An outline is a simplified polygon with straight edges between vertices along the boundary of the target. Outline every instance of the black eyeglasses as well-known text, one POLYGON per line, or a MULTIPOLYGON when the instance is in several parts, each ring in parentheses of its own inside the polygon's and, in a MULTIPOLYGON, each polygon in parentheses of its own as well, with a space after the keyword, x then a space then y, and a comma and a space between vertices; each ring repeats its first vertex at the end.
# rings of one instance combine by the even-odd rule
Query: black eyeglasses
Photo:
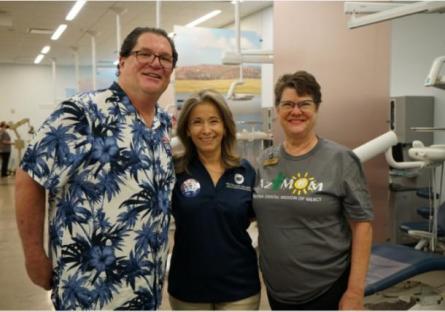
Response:
POLYGON ((303 100, 298 102, 288 101, 283 101, 279 102, 279 107, 284 110, 286 111, 290 111, 294 109, 296 105, 301 111, 311 111, 313 108, 315 103, 311 100, 303 100))
POLYGON ((152 51, 148 50, 137 50, 139 51, 134 51, 130 52, 130 55, 135 55, 137 61, 142 64, 151 64, 156 60, 154 59, 158 58, 160 65, 165 69, 172 69, 173 67, 173 57, 168 54, 157 54, 152 51))

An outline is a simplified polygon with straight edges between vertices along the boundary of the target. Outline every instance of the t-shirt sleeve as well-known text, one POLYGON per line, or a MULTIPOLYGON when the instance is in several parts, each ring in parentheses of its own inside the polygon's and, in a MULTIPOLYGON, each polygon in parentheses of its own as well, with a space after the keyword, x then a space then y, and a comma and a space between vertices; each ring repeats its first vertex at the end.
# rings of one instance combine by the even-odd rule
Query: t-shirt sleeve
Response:
POLYGON ((349 219, 357 221, 370 221, 374 217, 371 200, 367 186, 365 175, 359 159, 351 152, 349 152, 345 162, 345 172, 343 184, 345 195, 343 199, 343 204, 346 217, 349 219))
POLYGON ((36 135, 27 148, 20 166, 25 171, 38 183, 48 190, 53 191, 64 185, 69 178, 80 164, 82 160, 91 148, 91 132, 88 119, 83 108, 73 100, 68 100, 61 103, 58 107, 46 120, 42 125, 36 135))

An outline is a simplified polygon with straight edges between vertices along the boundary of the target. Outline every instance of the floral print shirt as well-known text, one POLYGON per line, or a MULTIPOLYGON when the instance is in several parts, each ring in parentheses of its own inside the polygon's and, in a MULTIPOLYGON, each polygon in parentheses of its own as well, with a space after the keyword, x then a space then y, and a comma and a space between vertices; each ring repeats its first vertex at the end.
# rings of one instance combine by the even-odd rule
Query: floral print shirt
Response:
POLYGON ((49 252, 54 269, 52 299, 56 310, 94 310, 101 309, 148 310, 157 309, 160 304, 166 264, 169 217, 172 190, 175 181, 170 142, 168 133, 171 128, 169 116, 158 107, 151 128, 147 127, 127 96, 116 82, 109 89, 81 94, 63 102, 43 124, 35 138, 26 151, 20 167, 47 190, 49 211, 49 252))

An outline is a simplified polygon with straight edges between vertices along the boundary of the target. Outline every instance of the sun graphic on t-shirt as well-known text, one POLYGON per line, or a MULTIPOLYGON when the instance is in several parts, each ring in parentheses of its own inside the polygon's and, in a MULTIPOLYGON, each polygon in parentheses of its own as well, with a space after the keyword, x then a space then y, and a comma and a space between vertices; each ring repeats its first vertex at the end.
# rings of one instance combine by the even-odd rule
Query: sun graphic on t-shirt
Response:
POLYGON ((307 194, 309 185, 310 185, 310 181, 314 180, 314 178, 312 177, 308 177, 308 173, 306 172, 303 176, 299 173, 296 174, 298 175, 291 177, 295 180, 294 181, 293 185, 294 189, 291 193, 299 195, 303 194, 307 194))

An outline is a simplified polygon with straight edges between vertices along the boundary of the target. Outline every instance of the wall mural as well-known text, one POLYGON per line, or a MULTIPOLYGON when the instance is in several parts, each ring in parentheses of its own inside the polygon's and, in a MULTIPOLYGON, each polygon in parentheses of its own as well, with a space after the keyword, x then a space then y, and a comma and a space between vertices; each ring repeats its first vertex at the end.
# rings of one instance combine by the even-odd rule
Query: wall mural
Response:
MULTIPOLYGON (((179 58, 175 74, 175 89, 176 107, 179 111, 186 98, 194 92, 207 88, 215 89, 225 96, 237 122, 237 130, 257 128, 261 129, 260 125, 262 120, 261 113, 261 64, 243 64, 243 83, 235 85, 236 81, 240 79, 240 65, 222 65, 222 58, 225 51, 236 51, 236 35, 233 29, 190 28, 176 25, 174 29, 175 34, 174 41, 179 54, 179 58)), ((241 36, 241 50, 261 50, 261 38, 257 33, 250 31, 242 31, 241 36)))

